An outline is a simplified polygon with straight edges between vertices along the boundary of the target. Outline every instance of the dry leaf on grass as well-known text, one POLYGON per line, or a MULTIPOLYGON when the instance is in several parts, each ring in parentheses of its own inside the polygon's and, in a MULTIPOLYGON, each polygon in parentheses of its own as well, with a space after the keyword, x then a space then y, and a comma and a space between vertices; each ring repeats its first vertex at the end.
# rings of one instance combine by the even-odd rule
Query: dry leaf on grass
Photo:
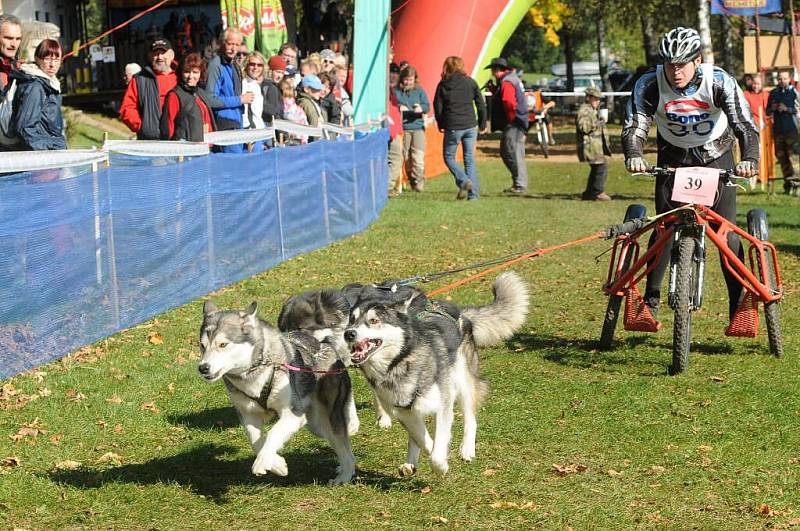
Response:
POLYGON ((38 417, 30 423, 23 425, 15 435, 11 435, 10 438, 14 441, 19 441, 25 438, 29 437, 36 438, 40 434, 47 434, 46 430, 43 429, 41 425, 38 417))
POLYGON ((450 521, 448 519, 442 516, 433 516, 431 517, 431 521, 438 523, 446 524, 450 521))
POLYGON ((424 487, 419 491, 423 494, 427 494, 431 492, 432 490, 430 486, 425 486, 427 487, 424 487))
POLYGON ((657 465, 653 465, 650 469, 651 473, 655 474, 659 474, 665 472, 666 468, 662 466, 657 465))
POLYGON ((613 469, 609 469, 607 472, 608 475, 612 477, 616 477, 622 475, 622 474, 623 473, 613 469))
POLYGON ((68 389, 65 393, 66 397, 71 401, 75 402, 79 402, 85 400, 86 396, 77 390, 75 389, 68 389))
POLYGON ((147 341, 154 345, 160 345, 164 343, 163 336, 159 332, 155 331, 150 331, 147 336, 147 341))
POLYGON ((722 383, 726 381, 725 380, 723 377, 717 376, 711 376, 708 378, 710 381, 722 383))
POLYGON ((120 465, 122 462, 122 457, 115 453, 111 452, 107 452, 100 457, 97 461, 99 463, 111 463, 115 465, 120 465))
POLYGON ((583 472, 588 470, 588 466, 582 464, 572 463, 566 464, 553 464, 552 467, 555 472, 560 475, 565 475, 575 473, 583 472))
POLYGON ((488 477, 496 475, 497 471, 497 470, 490 468, 487 469, 483 471, 483 475, 488 477))
POLYGON ((66 460, 59 462, 55 463, 55 468, 58 470, 75 470, 81 466, 81 462, 76 461, 72 460, 66 460))
POLYGON ((51 443, 55 444, 59 444, 60 442, 63 438, 63 433, 57 433, 50 437, 50 439, 51 443))
POLYGON ((0 466, 10 468, 19 466, 21 463, 18 457, 14 456, 10 456, 0 460, 0 466))
POLYGON ((116 395, 112 395, 111 397, 105 399, 106 402, 110 404, 118 405, 123 403, 122 399, 120 397, 116 395))
POLYGON ((144 403, 141 405, 141 409, 144 410, 150 411, 156 414, 160 413, 159 409, 154 402, 147 402, 149 403, 144 403))

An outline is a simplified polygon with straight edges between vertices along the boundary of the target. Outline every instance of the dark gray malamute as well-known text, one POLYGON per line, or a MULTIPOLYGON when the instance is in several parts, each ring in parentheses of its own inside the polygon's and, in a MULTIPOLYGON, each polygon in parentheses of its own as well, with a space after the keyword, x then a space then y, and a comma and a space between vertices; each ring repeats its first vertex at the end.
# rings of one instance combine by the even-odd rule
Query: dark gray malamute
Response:
POLYGON ((204 317, 200 332, 200 343, 203 356, 198 367, 201 376, 211 383, 223 378, 229 398, 257 455, 251 470, 254 475, 264 475, 268 471, 281 476, 289 474, 286 462, 278 453, 291 436, 305 425, 313 433, 329 442, 339 461, 336 475, 329 484, 349 483, 355 472, 355 460, 348 436, 358 430, 358 421, 352 395, 351 382, 334 345, 324 339, 320 342, 310 332, 298 331, 284 334, 257 317, 257 305, 254 301, 246 311, 222 311, 208 300, 204 306, 204 317), (265 422, 277 415, 278 419, 268 432, 264 430, 265 422))
POLYGON ((407 460, 399 469, 402 476, 415 473, 421 447, 430 454, 431 465, 436 472, 444 474, 448 471, 448 456, 454 412, 454 403, 458 401, 464 415, 464 434, 459 453, 464 461, 474 459, 477 424, 476 411, 489 386, 479 378, 477 348, 492 345, 511 337, 524 322, 527 314, 529 296, 526 284, 517 274, 508 272, 499 275, 494 284, 494 301, 488 305, 460 308, 430 301, 421 293, 411 293, 408 300, 400 302, 371 297, 356 303, 351 312, 349 325, 343 334, 350 353, 350 362, 361 369, 384 408, 392 413, 409 433, 407 460), (425 418, 435 416, 435 433, 432 439, 426 428, 425 418))

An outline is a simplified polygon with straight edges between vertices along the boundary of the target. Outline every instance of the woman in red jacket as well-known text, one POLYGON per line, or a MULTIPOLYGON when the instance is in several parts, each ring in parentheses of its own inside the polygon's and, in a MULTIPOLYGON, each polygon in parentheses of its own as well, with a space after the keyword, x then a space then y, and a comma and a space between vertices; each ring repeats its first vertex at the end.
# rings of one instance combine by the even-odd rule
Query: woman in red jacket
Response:
POLYGON ((168 140, 185 140, 193 142, 203 142, 204 134, 215 130, 213 115, 210 110, 207 92, 198 86, 200 80, 205 78, 206 70, 206 63, 198 53, 191 53, 184 58, 179 69, 179 75, 180 79, 178 85, 167 94, 161 119, 161 139, 168 140))

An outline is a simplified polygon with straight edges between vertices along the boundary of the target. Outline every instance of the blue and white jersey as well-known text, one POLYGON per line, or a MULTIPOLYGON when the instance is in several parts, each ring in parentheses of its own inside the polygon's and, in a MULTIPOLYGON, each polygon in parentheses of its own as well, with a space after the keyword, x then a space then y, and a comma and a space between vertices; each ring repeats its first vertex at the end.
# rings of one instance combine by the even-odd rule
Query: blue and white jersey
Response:
POLYGON ((658 164, 690 165, 705 165, 730 151, 738 139, 742 159, 757 162, 759 158, 759 138, 749 106, 735 80, 723 70, 712 65, 701 64, 694 78, 685 89, 679 90, 672 88, 667 81, 660 66, 644 74, 636 83, 629 99, 622 134, 622 141, 625 158, 642 157, 651 123, 655 120, 658 131, 658 164))
MULTIPOLYGON (((713 74, 713 64, 700 64, 701 73, 699 85, 694 93, 690 95, 675 91, 670 85, 665 76, 662 65, 657 66, 656 75, 659 92, 659 100, 654 117, 659 134, 670 144, 687 149, 701 146, 722 136, 728 127, 728 121, 721 107, 715 105, 712 94, 713 74)), ((747 104, 745 99, 742 103, 747 104)))

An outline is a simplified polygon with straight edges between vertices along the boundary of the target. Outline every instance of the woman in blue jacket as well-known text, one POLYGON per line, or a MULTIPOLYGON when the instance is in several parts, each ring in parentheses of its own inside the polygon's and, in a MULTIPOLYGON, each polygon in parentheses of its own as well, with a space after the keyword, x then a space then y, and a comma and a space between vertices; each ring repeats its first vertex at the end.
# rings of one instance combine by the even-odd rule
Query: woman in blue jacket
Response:
POLYGON ((412 188, 419 193, 423 190, 425 181, 424 159, 425 155, 425 117, 430 109, 429 101, 422 87, 417 84, 417 71, 411 66, 407 66, 400 72, 398 86, 395 90, 402 118, 403 128, 403 157, 412 188))
POLYGON ((56 74, 61 66, 62 50, 59 42, 51 39, 45 39, 37 47, 34 54, 35 62, 31 64, 23 64, 20 70, 12 71, 9 77, 16 82, 10 128, 12 133, 17 135, 21 142, 20 148, 24 150, 51 150, 66 149, 66 141, 63 132, 63 120, 61 106, 60 84, 56 74))

